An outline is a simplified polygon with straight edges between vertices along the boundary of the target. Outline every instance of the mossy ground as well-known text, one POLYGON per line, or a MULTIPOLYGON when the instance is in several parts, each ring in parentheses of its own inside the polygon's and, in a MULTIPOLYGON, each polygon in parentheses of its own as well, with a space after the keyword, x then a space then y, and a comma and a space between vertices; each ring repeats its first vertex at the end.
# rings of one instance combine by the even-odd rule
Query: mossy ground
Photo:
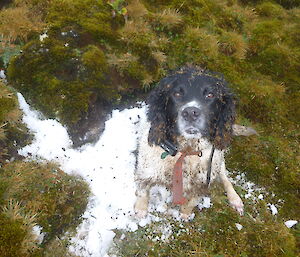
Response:
POLYGON ((59 237, 67 231, 70 233, 75 231, 76 226, 81 222, 81 216, 85 210, 88 201, 89 193, 88 185, 79 177, 71 176, 66 174, 55 165, 50 163, 46 164, 24 161, 22 157, 18 155, 17 150, 30 142, 31 136, 26 127, 22 122, 22 114, 18 107, 17 99, 14 90, 1 81, 0 86, 0 198, 0 248, 1 256, 6 257, 51 256, 73 256, 67 251, 68 240, 60 240, 59 237), (33 230, 36 225, 40 227, 41 231, 44 235, 43 240, 39 241, 33 230))
POLYGON ((0 170, 1 181, 0 186, 0 203, 3 209, 0 213, 2 222, 0 237, 2 254, 7 254, 4 256, 43 256, 43 253, 48 251, 49 246, 53 244, 58 245, 56 251, 66 251, 67 244, 58 241, 57 237, 64 234, 67 231, 75 231, 76 226, 81 223, 81 217, 86 207, 88 201, 89 191, 88 185, 80 178, 72 176, 66 174, 53 164, 40 164, 33 162, 14 161, 6 164, 0 170), (34 225, 41 227, 41 231, 44 235, 42 242, 38 242, 32 230, 34 225), (10 240, 14 237, 14 241, 10 240))
POLYGON ((17 148, 24 146, 30 142, 30 136, 26 127, 21 121, 22 117, 21 112, 18 108, 18 103, 13 89, 8 87, 4 82, 0 81, 0 164, 2 164, 9 160, 13 159, 17 157, 17 148))
MULTIPOLYGON (((229 256, 255 256, 259 257, 268 256, 296 256, 300 253, 297 248, 297 243, 295 238, 288 228, 282 223, 280 218, 273 216, 267 208, 266 201, 262 200, 244 199, 245 209, 245 214, 241 217, 229 206, 225 197, 219 187, 221 185, 216 185, 211 189, 212 195, 212 201, 213 205, 208 209, 203 209, 200 213, 197 209, 195 217, 192 222, 184 222, 176 221, 172 218, 161 214, 156 214, 162 220, 140 228, 134 232, 118 231, 115 241, 115 246, 111 252, 115 253, 119 256, 209 256, 214 257, 218 256, 222 257, 229 256), (243 226, 239 231, 238 227, 239 225, 243 226)), ((293 232, 299 234, 299 225, 293 232)))
MULTIPOLYGON (((254 127, 260 136, 235 139, 227 158, 227 167, 231 170, 244 172, 248 178, 284 200, 277 217, 270 216, 264 206, 260 206, 261 218, 255 222, 250 217, 238 218, 223 204, 215 203, 213 208, 196 215, 194 222, 185 224, 193 233, 185 233, 181 240, 175 240, 168 244, 144 240, 134 240, 142 230, 127 236, 135 243, 126 245, 133 248, 132 252, 138 256, 146 255, 183 256, 174 252, 184 253, 185 248, 188 255, 209 256, 264 256, 296 256, 300 249, 299 227, 289 230, 282 226, 283 220, 300 218, 300 155, 299 150, 300 98, 300 50, 299 46, 300 12, 298 0, 256 1, 221 0, 217 1, 197 0, 182 1, 174 0, 133 0, 123 1, 121 7, 113 7, 105 1, 83 0, 50 1, 42 0, 28 0, 23 8, 23 16, 19 16, 26 22, 16 22, 10 30, 15 36, 7 41, 17 46, 26 41, 22 53, 11 59, 8 69, 8 78, 10 85, 22 92, 32 105, 48 116, 58 118, 71 129, 85 121, 96 103, 101 103, 98 112, 104 112, 105 106, 115 104, 148 90, 170 70, 188 63, 193 63, 224 74, 239 100, 237 123, 254 127), (236 218, 245 228, 240 231, 232 230, 232 223, 236 218), (43 26, 48 36, 41 41, 37 32, 43 26), (30 13, 39 14, 39 26, 33 26, 34 21, 30 13), (197 231, 197 227, 205 226, 204 222, 211 225, 205 232, 197 231), (19 30, 20 25, 27 24, 28 30, 19 30), (223 242, 224 238, 228 239, 229 247, 223 242), (221 247, 216 245, 215 241, 222 241, 221 247), (238 243, 235 249, 232 242, 238 243), (122 11, 126 7, 127 15, 122 11), (140 246, 142 250, 137 250, 136 246, 140 246)), ((1 87, 0 110, 0 139, 4 146, 0 154, 1 159, 9 158, 9 144, 13 146, 15 132, 9 130, 11 113, 17 103, 1 87)), ((10 8, 20 8, 20 1, 14 1, 10 8)), ((1 17, 7 17, 12 14, 0 10, 1 17)), ((5 37, 5 27, 0 27, 0 31, 5 37)))

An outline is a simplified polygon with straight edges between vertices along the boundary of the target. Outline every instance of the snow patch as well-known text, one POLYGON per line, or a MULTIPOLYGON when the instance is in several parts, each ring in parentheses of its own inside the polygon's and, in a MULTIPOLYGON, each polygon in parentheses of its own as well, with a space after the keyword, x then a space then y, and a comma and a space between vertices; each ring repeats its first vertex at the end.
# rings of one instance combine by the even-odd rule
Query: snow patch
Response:
POLYGON ((37 240, 39 244, 41 244, 44 238, 44 235, 46 234, 42 233, 42 227, 41 227, 37 225, 36 225, 34 226, 33 227, 33 233, 36 237, 36 241, 37 240))
POLYGON ((48 37, 47 33, 42 33, 44 34, 41 34, 39 38, 42 43, 46 37, 47 39, 48 37))
POLYGON ((273 204, 268 203, 268 205, 271 211, 272 215, 277 215, 278 213, 277 207, 273 204))
POLYGON ((288 228, 290 228, 297 224, 299 222, 295 220, 289 220, 284 223, 288 228))
POLYGON ((235 223, 236 228, 240 231, 241 229, 242 231, 243 226, 241 224, 237 223, 235 223))
POLYGON ((0 69, 0 79, 6 79, 5 71, 2 69, 0 69))

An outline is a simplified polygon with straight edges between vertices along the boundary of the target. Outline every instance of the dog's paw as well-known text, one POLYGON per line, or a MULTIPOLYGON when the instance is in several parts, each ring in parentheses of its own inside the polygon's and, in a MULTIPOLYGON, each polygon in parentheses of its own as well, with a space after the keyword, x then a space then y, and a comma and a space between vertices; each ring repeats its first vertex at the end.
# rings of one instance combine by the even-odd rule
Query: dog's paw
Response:
POLYGON ((145 210, 135 209, 135 214, 137 218, 142 219, 146 217, 148 212, 149 211, 145 210))
POLYGON ((235 209, 242 217, 244 213, 244 205, 240 197, 236 194, 233 195, 229 196, 228 195, 228 199, 231 207, 235 209))
POLYGON ((194 213, 186 214, 188 213, 180 213, 180 219, 186 222, 188 222, 192 220, 194 220, 192 219, 196 216, 195 215, 194 213))
POLYGON ((136 201, 134 207, 135 214, 137 218, 145 218, 147 216, 148 210, 148 197, 144 195, 143 196, 139 196, 136 201))

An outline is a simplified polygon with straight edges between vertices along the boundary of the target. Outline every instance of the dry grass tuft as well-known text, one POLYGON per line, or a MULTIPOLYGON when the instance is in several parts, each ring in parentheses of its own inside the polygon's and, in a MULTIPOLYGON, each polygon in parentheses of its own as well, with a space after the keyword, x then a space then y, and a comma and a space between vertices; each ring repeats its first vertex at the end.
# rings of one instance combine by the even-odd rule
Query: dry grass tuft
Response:
POLYGON ((132 0, 126 8, 127 9, 129 18, 135 19, 138 18, 145 16, 147 13, 148 15, 148 11, 144 5, 138 0, 132 0))
POLYGON ((170 9, 166 9, 162 11, 157 13, 156 13, 155 17, 156 21, 165 27, 170 28, 176 27, 176 26, 180 25, 183 21, 182 16, 179 12, 178 10, 170 9))
POLYGON ((155 82, 155 80, 150 74, 146 74, 145 73, 144 78, 141 83, 142 83, 142 85, 144 89, 145 90, 149 90, 151 88, 151 84, 155 82))
POLYGON ((229 8, 226 7, 226 8, 228 11, 230 10, 235 13, 240 15, 244 21, 249 21, 247 22, 254 20, 258 17, 258 15, 255 8, 246 6, 242 6, 235 4, 229 8))
POLYGON ((153 51, 152 54, 154 58, 157 62, 157 63, 161 65, 162 64, 166 63, 167 59, 167 58, 166 54, 162 52, 157 50, 158 51, 153 51))
POLYGON ((24 40, 26 41, 31 32, 38 32, 42 30, 45 26, 45 25, 42 21, 40 16, 32 13, 26 5, 18 7, 5 9, 0 12, 0 32, 6 41, 13 42, 18 39, 24 40))
POLYGON ((69 241, 67 240, 63 240, 57 237, 48 243, 43 254, 44 257, 56 257, 60 256, 67 257, 81 257, 77 255, 68 251, 69 247, 69 241))
POLYGON ((22 226, 24 230, 26 233, 21 244, 20 252, 24 257, 26 256, 30 256, 30 252, 35 251, 33 250, 38 249, 37 243, 37 238, 35 234, 33 233, 33 229, 36 224, 35 219, 36 221, 36 214, 29 213, 25 211, 24 207, 22 207, 21 203, 15 200, 11 199, 10 199, 7 204, 6 206, 2 207, 2 213, 12 220, 15 221, 19 220, 22 221, 22 226))
MULTIPOLYGON (((1 125, 0 128, 0 141, 3 141, 7 139, 5 132, 5 131, 4 127, 8 124, 6 123, 5 123, 1 125)), ((0 154, 1 156, 1 152, 0 154)))
POLYGON ((219 42, 219 48, 222 53, 229 56, 233 56, 238 59, 245 59, 248 47, 248 46, 244 39, 243 40, 243 36, 235 32, 226 32, 224 31, 220 37, 219 42))
POLYGON ((110 66, 114 66, 117 67, 118 70, 123 71, 128 67, 129 67, 130 63, 137 62, 138 59, 139 58, 129 53, 128 53, 121 55, 117 56, 116 54, 108 54, 107 57, 107 61, 110 66))
POLYGON ((209 33, 204 29, 197 27, 188 27, 185 32, 186 37, 184 38, 188 41, 192 43, 192 47, 200 48, 203 53, 204 54, 212 58, 215 58, 218 54, 218 38, 214 35, 209 33))
POLYGON ((128 21, 125 25, 120 31, 121 37, 122 35, 122 40, 123 40, 128 43, 135 41, 140 35, 150 34, 151 32, 149 25, 146 21, 140 20, 138 21, 128 21))
MULTIPOLYGON (((0 129, 2 129, 7 125, 7 123, 15 125, 20 120, 21 116, 21 111, 17 108, 11 108, 13 109, 9 109, 5 114, 5 121, 2 125, 0 122, 0 129)), ((1 104, 1 100, 10 100, 8 101, 14 102, 16 101, 15 96, 3 83, 0 83, 0 102, 1 104)), ((1 139, 1 130, 0 131, 0 141, 1 139)), ((4 106, 1 107, 4 108, 4 106)))

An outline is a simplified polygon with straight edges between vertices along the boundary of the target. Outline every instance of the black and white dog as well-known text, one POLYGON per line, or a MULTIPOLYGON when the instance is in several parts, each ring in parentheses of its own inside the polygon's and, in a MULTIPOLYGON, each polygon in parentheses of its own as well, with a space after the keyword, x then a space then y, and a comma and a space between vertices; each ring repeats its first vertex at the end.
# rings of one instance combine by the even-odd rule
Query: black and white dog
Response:
POLYGON ((235 104, 233 95, 230 91, 224 79, 215 73, 195 67, 186 66, 161 80, 158 86, 151 92, 147 102, 148 106, 147 121, 141 125, 142 135, 140 139, 138 150, 137 168, 135 174, 135 178, 137 185, 137 200, 135 204, 135 210, 138 216, 143 217, 147 214, 149 195, 149 189, 156 184, 163 185, 172 190, 174 204, 181 204, 181 215, 183 219, 188 219, 201 196, 206 193, 210 182, 217 179, 223 183, 230 205, 242 215, 243 211, 243 203, 227 177, 224 158, 224 151, 230 143, 233 133, 233 126, 235 118, 235 104))

